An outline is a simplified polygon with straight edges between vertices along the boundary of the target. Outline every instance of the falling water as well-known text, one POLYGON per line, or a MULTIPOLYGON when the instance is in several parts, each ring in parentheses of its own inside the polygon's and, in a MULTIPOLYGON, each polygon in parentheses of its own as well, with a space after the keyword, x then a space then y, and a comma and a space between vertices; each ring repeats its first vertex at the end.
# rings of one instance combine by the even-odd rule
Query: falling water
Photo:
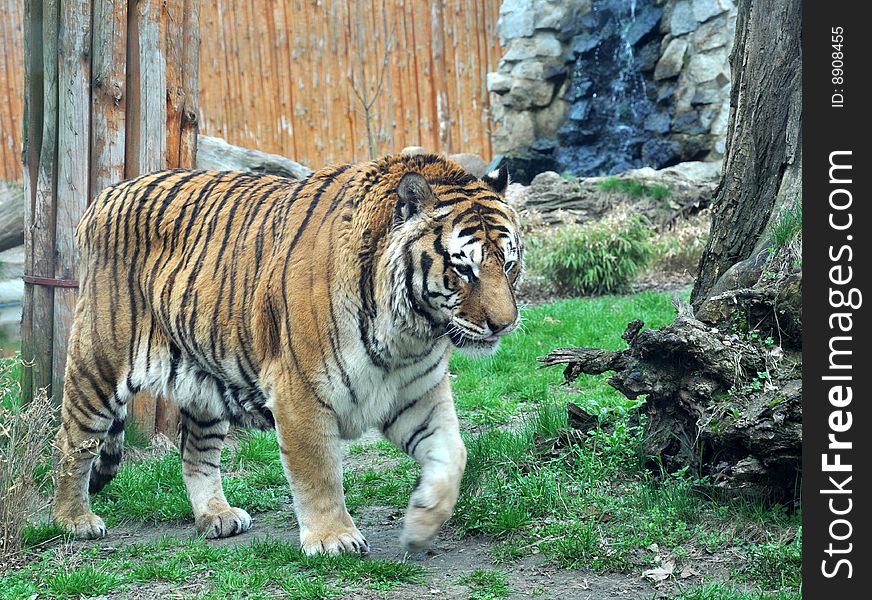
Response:
POLYGON ((608 174, 643 166, 662 166, 672 159, 669 144, 661 136, 669 122, 668 107, 658 105, 656 98, 657 91, 651 81, 654 64, 659 53, 660 36, 658 28, 662 9, 652 0, 594 0, 592 11, 582 18, 581 32, 573 41, 575 59, 570 86, 565 98, 571 102, 567 121, 559 132, 555 157, 559 169, 581 175, 608 174))

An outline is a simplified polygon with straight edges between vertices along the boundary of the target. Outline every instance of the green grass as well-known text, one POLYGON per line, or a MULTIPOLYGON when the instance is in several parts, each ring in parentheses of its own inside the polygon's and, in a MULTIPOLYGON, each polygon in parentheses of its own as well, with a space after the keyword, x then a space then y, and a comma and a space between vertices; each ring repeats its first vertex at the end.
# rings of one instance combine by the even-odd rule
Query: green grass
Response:
POLYGON ((776 219, 772 228, 772 247, 777 250, 785 246, 801 233, 802 229, 802 203, 800 199, 797 202, 782 212, 776 219))
MULTIPOLYGON (((675 313, 668 294, 645 293, 632 296, 577 299, 523 310, 524 327, 506 339, 497 356, 477 361, 458 354, 452 358, 453 388, 469 457, 458 506, 449 525, 462 534, 483 534, 495 542, 494 555, 501 569, 476 571, 461 580, 475 599, 511 597, 507 573, 517 559, 536 553, 563 567, 634 573, 654 565, 651 543, 680 558, 695 550, 718 552, 729 548, 748 559, 732 574, 739 587, 716 584, 686 588, 685 600, 788 600, 799 587, 799 515, 784 508, 766 506, 761 502, 706 498, 694 491, 697 482, 690 473, 666 477, 648 470, 640 450, 643 430, 626 418, 638 403, 626 399, 607 384, 607 376, 582 376, 570 387, 564 385, 560 368, 539 370, 535 359, 553 349, 567 346, 626 347, 620 336, 629 320, 642 317, 651 328, 669 322, 675 313), (600 418, 600 428, 566 443, 555 443, 567 428, 565 404, 570 400, 600 418), (796 535, 790 544, 779 543, 791 530, 796 535), (761 544, 761 531, 771 531, 773 537, 761 544)), ((166 538, 146 544, 92 546, 65 558, 52 542, 60 533, 53 525, 28 527, 24 537, 33 562, 0 578, 0 599, 38 595, 61 598, 108 594, 151 584, 185 585, 193 594, 213 598, 290 596, 300 598, 344 597, 362 588, 384 592, 400 585, 420 583, 425 571, 418 565, 404 562, 363 560, 354 556, 311 559, 300 554, 295 540, 268 539, 238 546, 213 544, 197 538, 185 540, 166 538)), ((150 523, 165 521, 192 522, 177 451, 160 457, 124 464, 115 480, 93 499, 94 509, 113 527, 126 520, 150 523)), ((228 501, 254 513, 279 510, 258 522, 279 518, 288 526, 293 524, 289 493, 274 433, 243 432, 221 458, 228 501)), ((366 506, 405 507, 418 472, 415 463, 388 442, 351 445, 352 464, 345 474, 346 502, 353 515, 366 506)))
POLYGON ((769 541, 751 547, 746 565, 737 571, 736 576, 740 581, 753 582, 767 589, 777 589, 786 587, 797 588, 801 585, 801 572, 802 560, 800 539, 802 533, 797 533, 793 541, 789 545, 778 541, 769 541))
POLYGON ((75 560, 61 560, 51 551, 40 552, 36 561, 17 571, 0 577, 0 598, 20 598, 35 594, 56 598, 71 598, 120 592, 135 585, 153 582, 200 582, 205 591, 219 597, 274 596, 279 588, 294 598, 317 598, 340 597, 356 589, 389 590, 408 583, 421 583, 425 570, 416 564, 399 561, 364 559, 349 555, 333 557, 307 557, 300 552, 296 543, 277 539, 257 540, 245 545, 215 546, 200 538, 185 540, 165 538, 152 543, 81 550, 75 560))
POLYGON ((750 591, 741 589, 733 585, 725 583, 712 583, 687 589, 675 596, 675 600, 801 600, 801 593, 797 590, 781 590, 773 592, 765 592, 761 590, 754 590, 750 591))
POLYGON ((498 570, 488 570, 478 569, 466 575, 465 575, 457 581, 470 589, 469 600, 496 600, 510 597, 512 590, 508 584, 508 576, 505 572, 498 570))
POLYGON ((661 184, 653 184, 649 185, 635 179, 629 178, 608 177, 599 184, 599 189, 603 191, 614 191, 622 193, 633 198, 639 198, 646 197, 660 200, 664 200, 668 198, 671 191, 669 187, 661 184))
POLYGON ((620 337, 630 320, 643 316, 649 327, 656 328, 670 321, 674 314, 669 294, 645 293, 624 297, 613 296, 575 299, 522 310, 522 329, 504 339, 496 356, 483 359, 472 359, 455 352, 451 362, 451 370, 456 376, 452 385, 460 419, 473 424, 490 425, 507 423, 516 415, 541 405, 571 400, 594 414, 624 414, 636 404, 606 384, 605 377, 581 375, 571 390, 563 385, 560 369, 539 370, 535 359, 558 347, 591 346, 618 349, 627 346, 620 337))

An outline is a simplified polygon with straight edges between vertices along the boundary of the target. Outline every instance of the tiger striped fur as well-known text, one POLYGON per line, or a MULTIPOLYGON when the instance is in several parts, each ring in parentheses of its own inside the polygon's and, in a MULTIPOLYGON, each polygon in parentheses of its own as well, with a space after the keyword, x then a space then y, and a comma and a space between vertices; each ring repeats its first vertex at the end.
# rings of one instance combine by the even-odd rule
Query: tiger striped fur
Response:
POLYGON ((375 162, 327 167, 302 182, 254 173, 175 170, 153 173, 105 189, 88 208, 76 232, 81 254, 80 290, 66 368, 54 510, 56 521, 82 538, 105 536, 104 522, 91 511, 88 494, 99 491, 115 474, 120 463, 128 402, 140 390, 173 400, 180 407, 183 474, 197 529, 212 538, 234 535, 250 528, 251 517, 225 500, 219 469, 220 453, 230 425, 276 429, 284 469, 292 488, 303 550, 308 553, 366 552, 368 545, 346 510, 342 485, 341 439, 354 439, 373 426, 420 463, 421 472, 406 513, 401 542, 410 551, 426 547, 453 511, 466 461, 446 370, 452 347, 474 354, 490 354, 519 323, 514 291, 523 263, 517 216, 502 198, 508 181, 505 168, 478 180, 448 159, 430 155, 388 157, 375 162))

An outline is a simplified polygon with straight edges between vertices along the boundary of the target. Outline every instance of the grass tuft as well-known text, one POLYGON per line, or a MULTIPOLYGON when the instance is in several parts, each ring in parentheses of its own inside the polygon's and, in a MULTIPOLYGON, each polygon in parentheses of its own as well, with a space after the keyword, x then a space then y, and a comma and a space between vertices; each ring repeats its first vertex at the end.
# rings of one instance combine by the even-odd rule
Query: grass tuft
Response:
POLYGON ((788 244, 802 232, 802 205, 801 201, 796 201, 793 205, 785 209, 775 220, 772 230, 772 245, 773 249, 777 250, 782 248, 788 244))
POLYGON ((600 191, 615 191, 636 199, 646 197, 660 200, 664 200, 668 198, 671 192, 668 186, 661 184, 646 184, 638 180, 630 178, 607 177, 599 185, 600 191))
POLYGON ((478 569, 460 578, 458 582, 470 589, 469 600, 494 600, 508 598, 513 591, 508 584, 508 575, 502 571, 498 570, 490 570, 478 569))
POLYGON ((37 392, 32 400, 25 405, 21 403, 19 382, 13 375, 19 368, 19 361, 14 359, 0 361, 0 451, 0 559, 21 549, 23 539, 22 535, 29 520, 44 510, 47 502, 38 493, 48 483, 50 476, 49 468, 53 435, 55 431, 55 406, 44 390, 37 392))

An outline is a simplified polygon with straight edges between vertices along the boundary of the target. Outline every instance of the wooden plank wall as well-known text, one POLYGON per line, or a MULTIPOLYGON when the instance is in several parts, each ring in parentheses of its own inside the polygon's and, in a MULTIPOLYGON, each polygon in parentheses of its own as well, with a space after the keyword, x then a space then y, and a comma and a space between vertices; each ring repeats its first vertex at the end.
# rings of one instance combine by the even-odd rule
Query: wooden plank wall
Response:
POLYGON ((419 145, 434 151, 479 153, 487 160, 491 155, 489 108, 486 74, 495 70, 501 54, 496 27, 500 0, 269 0, 254 3, 244 0, 219 0, 201 14, 202 50, 200 57, 200 132, 224 138, 231 143, 284 155, 314 168, 335 161, 360 160, 370 158, 363 109, 356 90, 371 99, 381 80, 381 90, 373 106, 372 120, 378 154, 400 151, 404 146, 419 145), (381 74, 386 53, 388 68, 381 74))
MULTIPOLYGON (((371 114, 378 155, 396 151, 413 144, 437 151, 478 153, 488 160, 491 156, 489 105, 485 74, 496 69, 501 52, 496 29, 500 0, 261 0, 219 0, 205 4, 200 16, 201 33, 199 115, 188 112, 187 121, 199 117, 201 133, 222 137, 235 144, 280 154, 314 167, 337 161, 361 160, 369 157, 365 118, 355 88, 371 98, 378 82, 388 42, 388 66, 371 114)), ((0 0, 0 97, 9 101, 0 103, 0 179, 21 180, 23 49, 22 0, 0 0)), ((193 24, 171 20, 167 27, 190 30, 193 24)), ((167 72, 170 82, 177 81, 182 74, 167 72)), ((174 99, 169 98, 170 117, 177 118, 181 113, 172 114, 174 99)), ((107 25, 95 20, 95 30, 107 25)), ((141 10, 150 3, 135 2, 141 10)), ((111 16, 102 15, 111 26, 111 16)))
MULTIPOLYGON (((25 398, 44 386, 60 400, 71 323, 77 298, 79 256, 74 231, 88 203, 100 189, 119 180, 166 167, 194 167, 196 157, 199 50, 198 0, 27 0, 21 20, 28 32, 22 48, 23 138, 25 209, 25 290, 22 325, 22 355, 26 361, 22 381, 25 398)), ((147 434, 157 430, 175 436, 177 409, 166 401, 138 395, 132 409, 139 428, 147 434)))
POLYGON ((0 0, 0 178, 9 181, 21 181, 22 171, 21 160, 22 138, 24 61, 24 42, 22 26, 24 6, 22 0, 0 0))

